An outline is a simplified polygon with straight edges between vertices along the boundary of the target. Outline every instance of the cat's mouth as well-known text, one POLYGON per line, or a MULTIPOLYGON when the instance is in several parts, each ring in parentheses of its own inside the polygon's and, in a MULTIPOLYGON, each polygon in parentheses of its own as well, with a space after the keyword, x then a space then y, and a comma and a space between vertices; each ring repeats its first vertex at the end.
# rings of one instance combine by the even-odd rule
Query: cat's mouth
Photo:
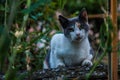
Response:
POLYGON ((81 37, 77 37, 72 40, 76 42, 81 42, 84 38, 82 35, 81 37))
POLYGON ((74 39, 78 41, 82 39, 82 37, 77 37, 78 38, 74 39))

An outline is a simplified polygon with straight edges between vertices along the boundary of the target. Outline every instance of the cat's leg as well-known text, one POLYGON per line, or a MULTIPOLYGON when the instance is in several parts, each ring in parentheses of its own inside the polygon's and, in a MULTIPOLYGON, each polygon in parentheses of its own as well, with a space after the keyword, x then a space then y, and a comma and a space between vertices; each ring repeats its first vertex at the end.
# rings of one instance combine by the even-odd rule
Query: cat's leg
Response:
POLYGON ((50 58, 50 62, 51 68, 56 68, 61 66, 64 67, 65 65, 62 58, 59 56, 58 56, 56 51, 55 51, 51 53, 50 58))
POLYGON ((47 54, 44 60, 43 65, 43 69, 49 69, 50 67, 50 54, 51 50, 49 49, 47 54))
POLYGON ((86 65, 91 66, 93 65, 92 61, 93 55, 89 54, 91 55, 87 56, 88 57, 84 59, 82 63, 82 66, 86 65))
POLYGON ((65 67, 65 63, 64 65, 63 60, 58 58, 56 61, 56 67, 65 67))
POLYGON ((93 65, 92 61, 94 54, 94 52, 92 48, 90 48, 89 52, 88 50, 89 55, 83 60, 82 65, 87 65, 92 66, 93 65))

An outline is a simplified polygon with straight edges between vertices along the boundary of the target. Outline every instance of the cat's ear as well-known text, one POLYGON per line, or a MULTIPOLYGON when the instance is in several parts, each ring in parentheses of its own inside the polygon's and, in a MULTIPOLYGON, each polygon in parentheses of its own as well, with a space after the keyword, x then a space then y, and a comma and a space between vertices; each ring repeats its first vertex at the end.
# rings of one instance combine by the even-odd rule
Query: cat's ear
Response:
POLYGON ((80 12, 79 17, 79 19, 85 22, 89 21, 88 20, 88 16, 87 11, 84 7, 80 12))
POLYGON ((67 27, 69 20, 61 15, 59 15, 58 19, 60 23, 64 29, 67 27))

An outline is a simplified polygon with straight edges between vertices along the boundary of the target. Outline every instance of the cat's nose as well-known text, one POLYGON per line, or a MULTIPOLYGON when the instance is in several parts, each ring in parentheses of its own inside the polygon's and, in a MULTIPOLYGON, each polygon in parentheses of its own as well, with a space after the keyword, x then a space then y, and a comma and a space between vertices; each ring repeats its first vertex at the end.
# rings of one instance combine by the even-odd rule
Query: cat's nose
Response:
POLYGON ((76 33, 77 36, 80 36, 80 33, 76 33))

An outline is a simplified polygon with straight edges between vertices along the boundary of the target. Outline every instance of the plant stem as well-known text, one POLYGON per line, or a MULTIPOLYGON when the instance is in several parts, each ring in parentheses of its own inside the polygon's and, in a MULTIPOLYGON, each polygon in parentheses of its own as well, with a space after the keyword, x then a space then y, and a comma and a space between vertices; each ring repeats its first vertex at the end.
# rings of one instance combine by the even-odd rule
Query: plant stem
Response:
MULTIPOLYGON (((29 13, 26 13, 23 18, 22 27, 23 32, 24 31, 26 23, 28 19, 29 13)), ((27 4, 26 7, 29 8, 31 3, 31 0, 27 0, 27 4)))
POLYGON ((16 8, 16 3, 19 1, 17 0, 13 0, 12 3, 10 12, 10 16, 9 17, 7 26, 8 30, 9 30, 13 23, 14 18, 15 14, 16 10, 15 12, 16 8))
POLYGON ((7 11, 7 0, 6 0, 5 4, 5 8, 4 19, 4 26, 7 26, 6 23, 7 11))

